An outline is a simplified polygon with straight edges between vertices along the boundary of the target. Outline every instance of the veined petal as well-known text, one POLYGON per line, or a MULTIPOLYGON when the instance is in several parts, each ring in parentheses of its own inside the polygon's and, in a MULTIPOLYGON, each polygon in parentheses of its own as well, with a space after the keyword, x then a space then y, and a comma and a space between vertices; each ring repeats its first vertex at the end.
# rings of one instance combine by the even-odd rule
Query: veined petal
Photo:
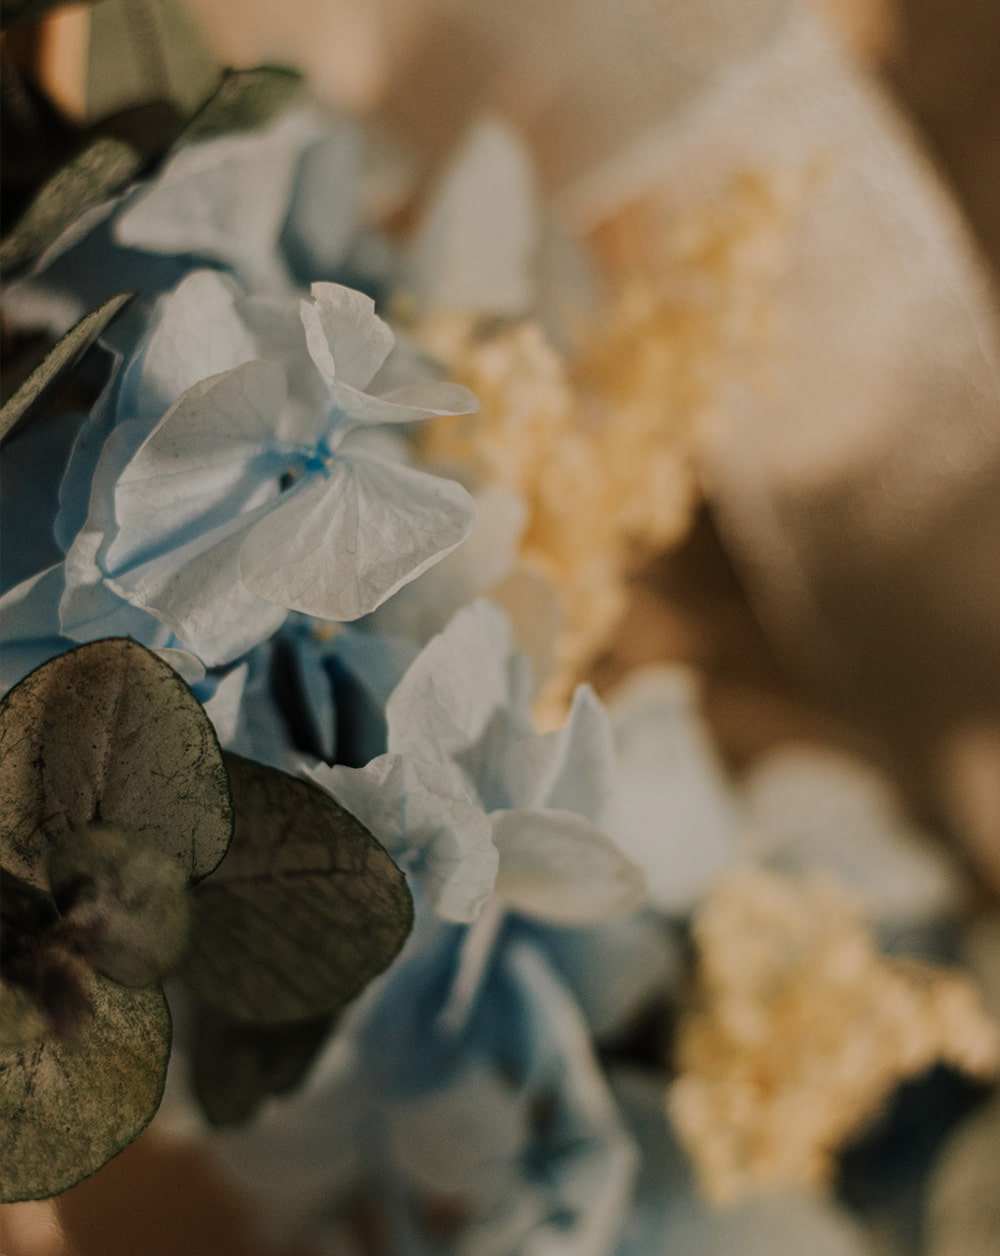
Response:
POLYGON ((606 920, 639 906, 646 892, 642 873, 604 832, 576 813, 554 809, 493 811, 490 816, 494 841, 501 857, 495 892, 513 909, 552 924, 581 925, 606 920))
POLYGON ((475 919, 492 891, 499 859, 490 834, 490 821, 462 789, 456 777, 429 763, 394 754, 380 756, 361 769, 321 765, 309 770, 308 775, 362 822, 397 860, 408 866, 421 884, 435 913, 447 920, 466 923, 475 919))
POLYGON ((302 300, 300 310, 310 354, 324 378, 331 384, 336 380, 359 390, 368 385, 385 360, 394 345, 395 338, 387 324, 375 314, 374 301, 365 294, 338 284, 324 282, 311 285, 312 301, 302 300))
POLYGON ((463 386, 454 383, 429 381, 395 389, 383 396, 373 396, 335 379, 330 384, 330 394, 336 413, 336 426, 341 429, 374 424, 396 424, 427 420, 434 417, 453 416, 474 413, 478 410, 478 403, 472 393, 463 386))
POLYGON ((149 560, 158 549, 175 548, 191 540, 193 535, 259 506, 262 498, 278 495, 277 477, 288 454, 273 446, 273 436, 287 393, 283 369, 273 362, 251 361, 229 372, 202 381, 189 389, 161 419, 120 475, 114 491, 114 510, 119 529, 104 558, 110 572, 149 560))
POLYGON ((474 517, 473 501, 458 483, 396 464, 368 458, 334 458, 327 478, 310 482, 288 493, 248 534, 238 560, 241 579, 260 597, 320 618, 349 621, 368 613, 461 542, 470 531, 474 517))
POLYGON ((134 605, 147 610, 168 627, 210 667, 230 662, 272 635, 283 622, 287 610, 255 595, 238 578, 238 556, 246 535, 265 512, 275 509, 271 502, 209 532, 180 547, 106 581, 111 588, 134 605))

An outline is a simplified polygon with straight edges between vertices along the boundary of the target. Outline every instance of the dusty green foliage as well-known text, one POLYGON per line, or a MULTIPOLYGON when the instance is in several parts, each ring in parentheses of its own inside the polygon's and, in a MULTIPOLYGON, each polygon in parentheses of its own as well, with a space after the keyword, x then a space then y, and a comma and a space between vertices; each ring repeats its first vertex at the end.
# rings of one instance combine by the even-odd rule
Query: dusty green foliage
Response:
POLYGON ((67 375, 101 335, 114 318, 130 300, 133 293, 118 293, 86 315, 57 342, 42 361, 0 409, 0 439, 4 438, 25 414, 67 375))
POLYGON ((49 1197, 92 1173, 133 1140, 151 1120, 161 1100, 170 1046, 170 1017, 161 988, 130 989, 92 972, 85 992, 92 1011, 85 1033, 66 1041, 50 1035, 18 1051, 0 1055, 0 1127, 4 1149, 0 1163, 0 1198, 3 1202, 49 1197))
POLYGON ((320 789, 277 770, 227 754, 237 824, 229 854, 213 877, 195 889, 195 942, 183 973, 205 1003, 235 1020, 259 1024, 278 1024, 330 1013, 352 998, 396 956, 412 925, 412 901, 402 873, 368 830, 320 789))
POLYGON ((232 817, 228 780, 212 726, 185 682, 167 665, 133 640, 114 638, 83 645, 44 664, 11 691, 0 706, 0 863, 4 868, 42 889, 48 889, 47 865, 53 845, 95 820, 130 831, 176 861, 190 882, 202 879, 219 863, 230 841, 232 817))
POLYGON ((125 186, 143 166, 144 158, 129 143, 111 136, 102 136, 94 139, 41 187, 0 245, 0 267, 7 276, 32 262, 73 222, 86 210, 106 200, 125 186))
POLYGON ((197 1022, 192 1059, 192 1078, 194 1090, 208 1120, 218 1126, 238 1124, 252 1116, 261 1101, 269 1096, 287 1093, 296 1087, 321 1049, 334 1024, 335 1015, 327 1015, 281 1025, 250 1025, 229 1019, 205 1008, 197 1022))
POLYGON ((142 1131, 159 1105, 170 1048, 170 1020, 158 979, 180 958, 189 934, 188 884, 211 872, 226 851, 233 823, 228 779, 210 722, 184 682, 162 661, 132 640, 112 639, 84 645, 43 665, 10 691, 0 707, 0 1002, 12 1025, 0 1047, 0 1128, 3 1132, 0 1196, 4 1201, 50 1196, 97 1169, 142 1131))
POLYGON ((303 77, 294 70, 278 67, 262 66, 251 69, 226 71, 218 88, 195 114, 179 136, 178 145, 185 145, 212 139, 225 134, 261 128, 291 104, 302 89, 303 77))

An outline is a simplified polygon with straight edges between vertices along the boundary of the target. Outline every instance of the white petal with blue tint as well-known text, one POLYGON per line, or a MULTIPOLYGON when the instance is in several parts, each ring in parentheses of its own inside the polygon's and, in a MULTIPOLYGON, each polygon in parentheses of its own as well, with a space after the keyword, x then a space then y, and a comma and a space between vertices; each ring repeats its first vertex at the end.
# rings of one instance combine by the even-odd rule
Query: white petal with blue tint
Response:
POLYGON ((551 924, 582 925, 606 920, 637 907, 646 895, 643 874, 600 829, 575 812, 551 810, 504 810, 489 815, 501 863, 495 891, 510 908, 551 924))
POLYGON ((320 618, 349 621, 368 613, 464 539, 473 524, 474 506, 470 497, 457 483, 395 464, 367 458, 333 459, 326 476, 316 476, 300 489, 293 489, 249 533, 240 552, 239 573, 246 586, 263 598, 320 618))

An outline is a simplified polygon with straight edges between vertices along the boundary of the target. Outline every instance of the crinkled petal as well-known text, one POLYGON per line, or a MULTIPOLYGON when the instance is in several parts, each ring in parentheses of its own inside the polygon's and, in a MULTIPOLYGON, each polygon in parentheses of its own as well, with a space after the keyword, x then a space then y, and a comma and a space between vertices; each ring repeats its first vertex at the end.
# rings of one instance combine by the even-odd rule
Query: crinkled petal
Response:
POLYGON ((169 628, 210 667, 229 663, 272 635, 285 619, 286 609, 256 596, 238 578, 239 551, 247 535, 264 512, 275 508, 269 503, 144 564, 107 580, 111 588, 134 605, 147 610, 169 628))
POLYGON ((453 771, 459 767, 474 797, 507 796, 503 773, 507 748, 515 738, 530 735, 532 728, 528 706, 530 688, 522 660, 515 650, 510 624, 504 612, 486 600, 479 600, 458 612, 443 632, 431 640, 414 662, 388 701, 389 749, 433 761, 453 771))
POLYGON ((595 823, 599 822, 611 791, 614 775, 614 750, 610 725, 602 705, 589 685, 581 685, 576 689, 567 721, 561 729, 521 741, 512 747, 508 759, 508 777, 511 782, 511 793, 519 806, 527 808, 553 808, 576 812, 595 823))
POLYGON ((240 554, 239 569, 244 583, 260 597, 320 618, 349 621, 368 613, 460 543, 471 529, 475 506, 467 493, 458 483, 392 463, 358 457, 334 459, 327 478, 317 478, 290 492, 249 533, 240 554))
POLYGON ((112 572, 153 559, 157 551, 178 546, 277 495, 280 471, 290 455, 273 446, 273 433, 287 394, 283 368, 273 362, 251 361, 231 371, 195 384, 169 409, 121 473, 114 491, 114 511, 120 530, 106 552, 105 565, 112 572))
POLYGON ((499 861, 486 815, 469 799, 456 778, 431 764, 394 754, 382 755, 361 769, 321 765, 309 770, 310 777, 367 826, 392 855, 410 869, 423 888, 434 912, 444 919, 459 922, 474 921, 492 891, 499 861))
POLYGON ((300 309, 308 347, 314 362, 328 383, 333 384, 335 380, 357 389, 365 388, 385 361, 394 344, 394 335, 386 323, 375 314, 374 301, 363 293, 335 283, 314 283, 311 288, 312 301, 302 300, 300 309))
POLYGON ((336 426, 341 430, 364 425, 385 424, 399 424, 426 420, 436 417, 471 414, 478 410, 478 403, 472 393, 463 386, 445 381, 429 381, 396 388, 381 396, 372 395, 334 379, 328 387, 334 411, 336 426))
POLYGON ((606 920, 639 906, 645 895, 644 876, 605 833, 576 813, 558 810, 512 810, 492 811, 490 819, 500 861, 495 892, 513 909, 552 924, 581 925, 606 920))

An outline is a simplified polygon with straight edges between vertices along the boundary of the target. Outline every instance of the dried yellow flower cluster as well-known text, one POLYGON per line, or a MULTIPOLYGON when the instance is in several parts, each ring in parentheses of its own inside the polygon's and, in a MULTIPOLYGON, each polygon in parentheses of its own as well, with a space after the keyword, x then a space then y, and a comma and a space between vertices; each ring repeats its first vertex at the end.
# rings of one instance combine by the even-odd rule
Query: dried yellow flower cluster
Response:
POLYGON ((606 318, 586 337, 571 361, 559 354, 532 322, 484 324, 459 314, 435 316, 420 329, 423 340, 480 399, 480 413, 462 422, 430 423, 422 451, 427 459, 465 466, 478 482, 498 482, 520 494, 528 505, 528 521, 520 553, 525 566, 551 580, 560 594, 563 628, 547 698, 557 707, 609 642, 624 608, 626 581, 639 562, 675 543, 683 536, 697 499, 696 441, 733 372, 758 356, 787 239, 791 200, 780 181, 748 178, 738 182, 716 207, 657 232, 655 249, 649 243, 650 231, 622 217, 594 241, 616 278, 606 318), (634 264, 623 241, 634 232, 644 240, 642 264, 634 264))
POLYGON ((871 1120, 894 1087, 941 1060, 985 1079, 1000 1069, 1000 1027, 986 1015, 972 983, 960 974, 911 960, 883 957, 853 904, 838 887, 822 882, 796 883, 759 870, 746 870, 718 884, 693 924, 699 962, 694 1004, 681 1023, 677 1051, 678 1076, 668 1093, 668 1109, 693 1159, 706 1194, 718 1204, 731 1202, 753 1187, 822 1186, 830 1182, 835 1151, 871 1120))

